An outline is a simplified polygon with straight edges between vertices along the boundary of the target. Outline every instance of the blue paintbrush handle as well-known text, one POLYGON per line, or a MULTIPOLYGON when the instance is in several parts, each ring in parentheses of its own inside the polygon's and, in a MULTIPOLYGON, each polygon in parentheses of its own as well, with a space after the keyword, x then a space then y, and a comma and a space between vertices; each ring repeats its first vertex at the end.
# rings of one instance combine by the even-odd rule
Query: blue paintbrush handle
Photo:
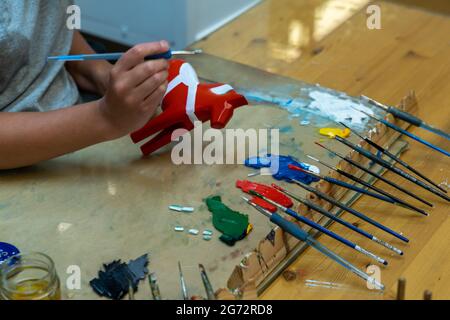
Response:
POLYGON ((358 233, 367 238, 385 247, 390 249, 403 256, 403 252, 388 243, 384 241, 379 239, 373 235, 366 231, 357 227, 345 220, 344 220, 330 212, 319 206, 307 200, 303 201, 300 199, 296 199, 298 200, 310 208, 322 214, 330 219, 335 221, 358 233))
POLYGON ((450 135, 447 133, 441 130, 423 122, 422 123, 420 126, 422 128, 438 135, 447 139, 448 140, 450 140, 450 135))
POLYGON ((411 138, 412 139, 417 141, 437 151, 442 153, 447 156, 450 157, 450 153, 443 149, 432 144, 413 134, 395 125, 384 119, 379 118, 379 121, 388 127, 401 133, 411 138))
POLYGON ((393 203, 393 202, 392 198, 386 197, 382 195, 375 193, 369 191, 351 184, 347 183, 343 181, 339 180, 329 177, 324 177, 324 180, 330 183, 335 184, 348 189, 355 191, 359 193, 365 194, 372 197, 388 202, 393 203))
MULTIPOLYGON (((450 141, 450 134, 447 133, 433 126, 426 123, 422 120, 415 116, 407 112, 391 106, 386 106, 372 99, 363 96, 363 98, 373 105, 384 110, 385 111, 392 114, 393 116, 411 124, 415 126, 420 127, 431 132, 439 135, 450 141)), ((434 149, 430 144, 429 146, 434 149)))
POLYGON ((172 52, 170 49, 169 51, 160 54, 152 55, 146 57, 145 60, 153 60, 164 59, 169 60, 173 57, 172 52))
POLYGON ((290 234, 296 238, 303 241, 307 241, 309 234, 297 225, 281 217, 280 215, 276 214, 272 214, 270 221, 282 228, 282 229, 290 234))
POLYGON ((388 233, 403 241, 407 243, 409 242, 409 239, 395 231, 385 226, 365 215, 359 212, 348 206, 343 206, 335 202, 334 204, 341 208, 341 209, 346 211, 363 220, 371 224, 388 233))
MULTIPOLYGON (((56 56, 47 58, 50 61, 78 61, 97 60, 118 61, 125 53, 108 53, 106 54, 98 54, 78 55, 56 56)), ((146 56, 144 60, 153 60, 164 59, 168 60, 172 58, 173 54, 172 49, 164 53, 146 56)))
MULTIPOLYGON (((327 248, 311 237, 302 229, 297 225, 291 222, 286 220, 277 214, 273 214, 270 219, 270 221, 277 225, 286 232, 290 234, 299 240, 304 241, 317 250, 330 258, 344 267, 357 275, 366 281, 374 281, 374 279, 370 277, 365 273, 361 271, 350 263, 345 260, 341 257, 327 248)), ((385 287, 380 283, 375 283, 379 288, 383 289, 385 287)))
POLYGON ((419 127, 423 128, 429 131, 439 135, 449 140, 450 140, 450 135, 447 133, 426 123, 422 120, 408 113, 393 107, 388 107, 388 112, 395 116, 396 117, 413 125, 419 127))
POLYGON ((321 198, 327 201, 343 210, 348 212, 369 223, 400 239, 405 242, 409 242, 409 240, 405 237, 385 226, 370 218, 362 213, 355 210, 350 207, 343 204, 327 194, 320 191, 300 182, 301 181, 293 181, 306 190, 310 192, 314 193, 321 198))
POLYGON ((367 158, 379 164, 385 168, 394 172, 404 178, 420 186, 426 190, 450 202, 450 197, 444 194, 407 173, 400 169, 392 165, 388 162, 380 157, 378 157, 367 150, 361 147, 350 142, 345 139, 335 135, 335 139, 349 147, 355 150, 367 158))
POLYGON ((292 209, 285 208, 285 212, 301 222, 302 222, 319 231, 338 241, 351 248, 373 259, 382 264, 387 265, 387 261, 381 258, 352 242, 346 239, 331 231, 319 224, 302 216, 298 215, 295 211, 291 210, 292 209))
POLYGON ((407 122, 415 126, 420 127, 423 122, 423 121, 416 117, 411 114, 405 112, 396 108, 390 107, 389 106, 387 112, 388 112, 395 116, 395 117, 407 122))
POLYGON ((304 204, 314 210, 322 214, 330 219, 335 221, 358 233, 366 237, 366 238, 373 239, 374 237, 373 235, 355 226, 347 221, 344 220, 336 216, 319 206, 309 201, 300 201, 304 204))
POLYGON ((352 248, 356 248, 356 244, 338 235, 313 221, 301 216, 294 211, 290 209, 286 208, 286 213, 290 215, 299 221, 327 235, 348 246, 352 248))

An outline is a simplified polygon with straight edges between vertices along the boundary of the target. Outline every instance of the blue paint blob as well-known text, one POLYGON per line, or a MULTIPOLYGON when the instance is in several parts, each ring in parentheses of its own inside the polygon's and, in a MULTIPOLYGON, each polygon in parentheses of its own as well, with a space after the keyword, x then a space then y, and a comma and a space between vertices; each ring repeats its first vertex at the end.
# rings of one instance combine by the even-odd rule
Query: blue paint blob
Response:
POLYGON ((279 156, 269 154, 263 157, 254 157, 250 158, 245 161, 245 166, 255 169, 268 168, 272 170, 271 172, 274 178, 281 181, 292 182, 292 179, 298 180, 308 185, 312 183, 321 180, 310 175, 306 174, 302 172, 289 169, 288 165, 294 165, 306 170, 309 170, 311 166, 307 164, 299 162, 291 156, 279 156), (276 163, 278 162, 278 169, 276 163), (273 162, 275 164, 272 166, 273 162))
POLYGON ((294 131, 292 127, 293 126, 283 126, 285 127, 280 127, 279 129, 280 133, 284 133, 286 134, 293 133, 294 131))
POLYGON ((256 101, 254 102, 269 103, 279 105, 283 107, 293 108, 297 108, 299 112, 305 110, 300 110, 306 106, 307 106, 307 103, 300 99, 287 98, 260 92, 244 92, 245 97, 249 100, 256 101))

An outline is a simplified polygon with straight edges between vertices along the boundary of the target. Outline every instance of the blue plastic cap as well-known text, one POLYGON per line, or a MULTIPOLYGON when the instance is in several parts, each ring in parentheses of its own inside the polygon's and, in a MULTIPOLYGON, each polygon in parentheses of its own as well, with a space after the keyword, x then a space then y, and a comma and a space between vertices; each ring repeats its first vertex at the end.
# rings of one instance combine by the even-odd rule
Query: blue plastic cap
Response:
POLYGON ((0 242, 0 264, 1 264, 10 257, 16 255, 20 253, 20 251, 14 246, 10 244, 6 243, 0 242))

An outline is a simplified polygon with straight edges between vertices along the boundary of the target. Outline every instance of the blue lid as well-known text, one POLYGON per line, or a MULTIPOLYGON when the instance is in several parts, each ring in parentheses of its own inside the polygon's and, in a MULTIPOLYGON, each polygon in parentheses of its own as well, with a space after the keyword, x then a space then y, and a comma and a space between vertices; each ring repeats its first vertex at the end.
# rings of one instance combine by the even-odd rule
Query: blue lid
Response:
POLYGON ((0 264, 7 259, 12 256, 19 254, 20 252, 16 247, 10 244, 6 243, 0 242, 0 264))

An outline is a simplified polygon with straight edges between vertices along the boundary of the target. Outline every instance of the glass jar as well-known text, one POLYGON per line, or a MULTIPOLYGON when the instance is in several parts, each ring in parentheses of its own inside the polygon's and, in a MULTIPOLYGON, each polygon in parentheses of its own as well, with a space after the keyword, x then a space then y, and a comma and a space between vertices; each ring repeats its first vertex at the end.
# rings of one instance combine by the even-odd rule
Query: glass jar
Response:
POLYGON ((20 254, 9 258, 0 265, 0 298, 7 300, 61 300, 60 281, 56 272, 54 264, 51 258, 44 254, 40 253, 31 253, 29 254, 20 254))

